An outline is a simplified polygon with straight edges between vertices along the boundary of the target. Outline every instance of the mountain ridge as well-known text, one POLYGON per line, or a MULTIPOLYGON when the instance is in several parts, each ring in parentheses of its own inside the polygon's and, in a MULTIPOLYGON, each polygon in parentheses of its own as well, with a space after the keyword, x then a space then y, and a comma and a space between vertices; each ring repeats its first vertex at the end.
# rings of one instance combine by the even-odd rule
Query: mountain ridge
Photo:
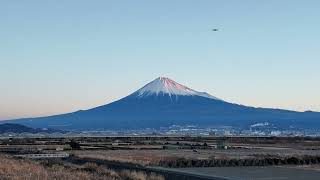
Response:
POLYGON ((116 101, 104 105, 89 109, 64 114, 45 117, 21 119, 10 121, 11 122, 19 123, 33 127, 69 129, 125 129, 156 128, 165 127, 173 125, 183 125, 192 124, 200 126, 211 126, 225 125, 239 127, 246 127, 256 123, 269 122, 283 128, 289 127, 308 128, 320 127, 320 113, 316 112, 300 112, 280 109, 264 108, 258 108, 231 103, 225 101, 210 95, 206 95, 178 83, 168 78, 161 77, 156 79, 129 95, 116 101))

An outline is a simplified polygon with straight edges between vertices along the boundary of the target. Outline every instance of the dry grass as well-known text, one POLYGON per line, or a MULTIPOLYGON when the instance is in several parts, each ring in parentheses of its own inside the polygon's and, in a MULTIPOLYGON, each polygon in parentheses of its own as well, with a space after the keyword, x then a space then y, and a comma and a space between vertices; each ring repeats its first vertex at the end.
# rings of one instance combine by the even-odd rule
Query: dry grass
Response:
POLYGON ((0 179, 3 180, 58 180, 56 179, 63 180, 120 180, 124 179, 129 180, 163 180, 164 178, 160 176, 153 174, 149 175, 143 172, 131 171, 125 171, 117 172, 113 170, 106 168, 102 166, 98 166, 93 163, 87 163, 81 166, 66 166, 59 164, 55 164, 48 166, 42 163, 30 160, 22 159, 15 159, 4 155, 0 155, 0 179))
POLYGON ((146 166, 151 165, 157 165, 162 161, 174 160, 178 157, 193 158, 198 158, 196 157, 200 154, 193 154, 193 152, 189 150, 189 151, 165 150, 109 150, 105 151, 72 151, 72 155, 73 154, 78 157, 83 158, 88 158, 106 160, 121 162, 126 163, 132 163, 146 166))
POLYGON ((64 168, 56 166, 49 168, 48 169, 40 165, 41 164, 34 163, 28 160, 19 160, 8 158, 10 157, 1 156, 0 159, 0 175, 1 179, 16 180, 34 180, 57 179, 91 179, 89 174, 85 172, 66 172, 64 168))

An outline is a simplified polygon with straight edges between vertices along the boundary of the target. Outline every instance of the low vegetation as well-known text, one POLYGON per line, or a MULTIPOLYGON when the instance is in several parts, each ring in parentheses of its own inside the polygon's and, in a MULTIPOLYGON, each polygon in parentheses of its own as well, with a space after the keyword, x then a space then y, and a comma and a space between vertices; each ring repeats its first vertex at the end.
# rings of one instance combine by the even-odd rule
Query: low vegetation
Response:
POLYGON ((174 168, 197 167, 224 167, 247 166, 261 166, 284 165, 302 165, 319 164, 320 162, 320 156, 304 156, 284 157, 280 157, 268 156, 266 157, 262 157, 242 159, 232 159, 228 158, 222 159, 203 159, 201 160, 197 159, 193 159, 177 158, 172 160, 166 160, 160 161, 158 165, 160 166, 174 168))
POLYGON ((35 161, 24 159, 17 159, 4 155, 0 155, 0 179, 5 180, 57 180, 55 179, 64 180, 116 180, 120 180, 124 179, 127 180, 163 180, 163 177, 155 174, 147 174, 143 172, 139 171, 131 171, 127 170, 117 171, 107 168, 104 166, 99 166, 94 163, 87 163, 83 165, 79 166, 75 165, 64 165, 63 163, 47 161, 35 161))

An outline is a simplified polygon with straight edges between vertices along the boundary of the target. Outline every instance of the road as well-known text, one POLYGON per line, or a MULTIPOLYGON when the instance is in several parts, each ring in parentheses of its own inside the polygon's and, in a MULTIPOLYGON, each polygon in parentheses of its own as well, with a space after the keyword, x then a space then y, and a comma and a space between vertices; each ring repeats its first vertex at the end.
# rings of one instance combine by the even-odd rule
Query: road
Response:
POLYGON ((320 174, 319 170, 305 168, 301 168, 290 166, 272 166, 267 167, 225 167, 203 168, 171 168, 166 170, 171 171, 182 173, 185 173, 202 176, 233 180, 319 180, 320 174))

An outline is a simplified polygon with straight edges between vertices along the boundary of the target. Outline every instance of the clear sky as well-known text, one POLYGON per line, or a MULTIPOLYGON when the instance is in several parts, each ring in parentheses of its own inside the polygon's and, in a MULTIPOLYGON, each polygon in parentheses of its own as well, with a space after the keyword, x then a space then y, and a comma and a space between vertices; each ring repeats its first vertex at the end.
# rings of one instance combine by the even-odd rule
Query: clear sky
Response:
POLYGON ((320 111, 320 0, 295 0, 206 0, 163 0, 159 1, 141 0, 91 0, 37 0, 15 0, 2 0, 0 4, 0 119, 41 116, 86 109, 111 102, 127 95, 159 76, 167 76, 196 90, 205 91, 215 96, 231 102, 260 107, 270 107, 290 109, 302 111, 309 110, 320 111), (213 28, 219 28, 217 32, 210 31, 213 28))

